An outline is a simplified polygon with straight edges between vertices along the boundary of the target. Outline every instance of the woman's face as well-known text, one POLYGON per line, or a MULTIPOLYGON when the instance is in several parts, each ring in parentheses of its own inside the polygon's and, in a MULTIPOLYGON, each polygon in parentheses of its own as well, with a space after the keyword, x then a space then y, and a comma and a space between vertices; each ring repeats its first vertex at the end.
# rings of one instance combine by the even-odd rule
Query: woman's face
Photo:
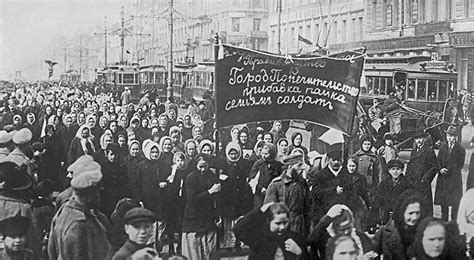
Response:
POLYGON ((115 108, 112 104, 111 107, 110 105, 108 109, 109 113, 115 113, 115 108))
POLYGON ((187 155, 192 157, 196 155, 196 144, 194 142, 190 142, 190 144, 189 142, 186 148, 186 151, 187 155))
POLYGON ((150 159, 153 160, 157 160, 159 157, 159 150, 156 146, 152 148, 150 152, 150 159))
POLYGON ((366 142, 365 140, 362 144, 362 150, 365 152, 369 152, 372 146, 372 145, 371 141, 366 140, 366 142))
POLYGON ((287 214, 285 213, 281 213, 273 216, 273 218, 270 222, 270 231, 279 235, 283 234, 283 232, 287 229, 289 224, 289 220, 287 214))
POLYGON ((85 116, 82 112, 80 115, 79 113, 79 117, 78 120, 81 125, 84 123, 85 123, 85 116))
POLYGON ((155 117, 157 113, 156 110, 154 110, 154 109, 150 111, 150 117, 155 117))
POLYGON ((239 153, 237 150, 233 149, 231 149, 228 154, 231 160, 234 161, 238 159, 240 154, 239 153))
POLYGON ((299 133, 294 139, 294 145, 296 146, 300 146, 302 142, 302 137, 299 133))
POLYGON ((421 207, 420 203, 416 202, 408 205, 404 213, 404 220, 406 225, 409 226, 414 226, 418 223, 420 216, 421 211, 421 207))
POLYGON ((108 144, 112 143, 112 137, 108 135, 104 138, 104 147, 105 149, 108 145, 108 144))
POLYGON ((285 156, 288 152, 288 142, 284 141, 281 141, 278 145, 278 149, 281 154, 285 154, 285 156))
POLYGON ((262 159, 267 160, 270 158, 270 152, 268 147, 263 147, 260 154, 262 158, 262 159))
POLYGON ((235 128, 232 130, 231 137, 233 141, 237 141, 238 140, 239 130, 240 129, 235 128))
POLYGON ((204 171, 208 169, 209 165, 207 161, 200 159, 202 160, 200 160, 196 163, 196 167, 199 172, 203 173, 204 171))
POLYGON ((118 129, 117 123, 115 122, 111 122, 110 125, 110 130, 114 133, 116 133, 118 129))
POLYGON ((15 117, 13 121, 14 125, 18 125, 22 122, 21 121, 20 117, 15 117))
POLYGON ((442 253, 445 245, 446 237, 446 232, 444 227, 440 225, 434 225, 426 228, 423 234, 422 244, 423 246, 424 252, 430 257, 434 258, 439 257, 442 253))
POLYGON ((56 114, 59 118, 60 117, 64 114, 63 113, 62 109, 58 108, 56 112, 56 114))
POLYGON ((274 125, 276 130, 281 130, 282 126, 281 127, 281 122, 277 121, 274 123, 274 125))
POLYGON ((127 118, 125 117, 121 117, 120 121, 122 125, 122 126, 126 126, 127 124, 127 118))
POLYGON ((82 138, 88 138, 89 136, 89 130, 88 128, 84 128, 81 133, 82 138))
POLYGON ((256 140, 257 142, 262 141, 263 141, 263 134, 258 134, 256 138, 256 140))
POLYGON ((195 127, 193 131, 193 136, 201 135, 202 133, 201 128, 197 127, 195 127))
POLYGON ((356 246, 354 242, 350 239, 346 239, 338 244, 335 249, 332 260, 333 259, 342 260, 356 260, 358 255, 358 251, 356 246))
POLYGON ((95 119, 91 117, 90 117, 87 122, 88 126, 92 128, 93 127, 95 126, 95 119))
POLYGON ((131 131, 129 131, 128 133, 127 131, 127 136, 128 140, 135 140, 135 133, 131 131))
POLYGON ((191 123, 191 117, 189 116, 185 116, 184 118, 184 122, 187 126, 188 125, 191 123))
POLYGON ((141 126, 142 124, 142 128, 147 128, 148 126, 148 119, 143 119, 142 122, 141 126))
POLYGON ((184 167, 185 163, 184 159, 180 158, 182 157, 177 157, 175 163, 175 164, 178 169, 182 169, 184 167))
POLYGON ((168 111, 168 114, 171 119, 174 119, 176 116, 176 114, 174 110, 172 109, 168 111))
POLYGON ((247 133, 245 132, 241 132, 239 136, 240 142, 243 144, 247 143, 248 139, 247 133))
POLYGON ((136 143, 135 143, 131 145, 130 152, 131 156, 138 156, 139 152, 139 145, 136 143))
POLYGON ((52 113, 52 108, 49 106, 47 106, 45 110, 45 111, 47 115, 51 115, 52 113))
POLYGON ((126 140, 124 136, 119 136, 119 139, 118 137, 117 143, 118 143, 120 147, 125 147, 126 143, 126 140))
POLYGON ((165 139, 163 143, 163 147, 162 148, 163 152, 170 152, 172 148, 172 141, 169 139, 165 139))
POLYGON ((357 167, 356 163, 352 160, 348 160, 347 165, 347 169, 350 174, 354 173, 356 171, 357 167))
POLYGON ((165 117, 163 116, 159 118, 159 126, 162 127, 166 127, 167 123, 167 121, 165 117))
POLYGON ((271 134, 265 134, 263 138, 263 141, 266 143, 271 143, 273 142, 273 138, 271 134))
POLYGON ((208 145, 204 145, 202 149, 201 153, 208 155, 211 155, 212 153, 211 147, 208 145))
POLYGON ((151 127, 153 128, 154 127, 158 127, 159 125, 158 119, 155 118, 151 120, 151 127))

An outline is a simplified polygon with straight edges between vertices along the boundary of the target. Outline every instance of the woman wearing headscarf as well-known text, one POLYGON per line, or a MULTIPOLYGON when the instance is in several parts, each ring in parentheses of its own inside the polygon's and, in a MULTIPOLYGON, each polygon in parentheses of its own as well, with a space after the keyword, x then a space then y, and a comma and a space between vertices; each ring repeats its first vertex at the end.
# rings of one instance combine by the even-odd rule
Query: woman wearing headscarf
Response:
POLYGON ((231 248, 239 245, 235 240, 235 236, 232 230, 235 220, 240 216, 247 214, 253 207, 253 198, 248 188, 246 181, 251 167, 248 161, 242 158, 242 151, 238 142, 230 142, 227 146, 225 151, 226 157, 226 163, 220 178, 221 187, 222 187, 218 202, 219 216, 222 217, 224 233, 220 240, 221 248, 231 248))
POLYGON ((241 146, 242 150, 252 150, 253 148, 252 142, 250 141, 248 129, 247 127, 241 127, 243 128, 239 131, 238 136, 239 145, 241 146))
POLYGON ((277 145, 277 153, 276 160, 282 162, 284 158, 288 156, 289 154, 289 143, 287 139, 286 138, 282 138, 278 140, 277 145))
POLYGON ((168 127, 176 126, 177 116, 177 111, 173 109, 169 109, 167 113, 169 120, 168 125, 170 126, 168 127))
POLYGON ((53 125, 47 125, 45 130, 47 135, 42 140, 46 147, 46 151, 43 157, 47 163, 46 171, 47 175, 46 178, 51 180, 53 182, 55 189, 59 189, 60 185, 59 175, 61 167, 67 160, 65 153, 63 150, 64 148, 61 139, 58 135, 56 129, 53 125))
POLYGON ((194 169, 193 165, 191 165, 191 162, 194 162, 194 160, 198 153, 198 145, 196 141, 192 139, 189 139, 185 141, 184 146, 185 161, 188 167, 186 168, 190 169, 194 169))
POLYGON ((124 114, 120 114, 118 118, 118 122, 119 126, 123 127, 124 129, 128 128, 129 124, 128 123, 128 119, 126 115, 124 114))
POLYGON ((44 134, 44 130, 48 122, 49 117, 54 114, 54 110, 53 110, 52 106, 48 105, 47 104, 42 112, 41 110, 39 116, 40 120, 39 120, 41 127, 42 131, 41 133, 41 137, 43 137, 45 133, 44 134))
POLYGON ((281 162, 276 161, 277 150, 274 144, 270 143, 265 143, 262 148, 261 155, 262 158, 256 161, 253 165, 249 175, 249 183, 252 189, 252 193, 254 194, 254 208, 262 206, 264 199, 266 190, 271 181, 275 178, 281 175, 283 166, 281 162))
POLYGON ((23 121, 21 115, 17 114, 16 113, 13 117, 13 124, 14 130, 21 130, 19 129, 23 128, 23 123, 22 123, 23 121))
POLYGON ((187 140, 193 137, 192 132, 192 130, 194 126, 192 123, 191 119, 191 115, 187 114, 185 116, 184 114, 183 123, 184 123, 182 132, 183 138, 183 140, 187 140))
POLYGON ((90 133, 90 129, 86 125, 82 125, 78 130, 75 137, 72 139, 71 144, 69 148, 68 155, 68 165, 72 164, 76 159, 83 155, 91 155, 91 156, 95 153, 96 149, 94 146, 93 137, 90 133))
POLYGON ((141 117, 141 122, 140 126, 137 130, 136 133, 136 137, 138 141, 142 142, 146 139, 147 139, 151 136, 151 132, 149 128, 148 129, 149 124, 149 120, 147 117, 143 117, 142 119, 141 117))
POLYGON ((262 141, 257 141, 255 145, 254 146, 253 151, 249 158, 248 159, 252 166, 257 160, 261 159, 261 152, 264 142, 262 141))
POLYGON ((168 121, 169 121, 168 116, 164 113, 163 113, 158 116, 159 125, 158 126, 158 134, 160 137, 160 138, 164 136, 168 135, 170 126, 169 128, 168 121))
MULTIPOLYGON (((57 130, 57 134, 61 140, 62 146, 63 144, 63 149, 62 149, 66 155, 69 150, 71 143, 77 132, 78 128, 77 129, 73 123, 73 120, 70 114, 66 114, 68 115, 65 115, 63 121, 64 125, 65 126, 57 130)), ((65 161, 68 162, 68 160, 65 161)))
POLYGON ((171 137, 167 136, 163 136, 160 140, 160 146, 161 154, 160 156, 158 166, 159 164, 159 168, 165 176, 166 178, 170 175, 171 171, 171 167, 173 164, 172 142, 172 141, 171 137))
POLYGON ((100 137, 99 145, 100 143, 100 149, 99 149, 95 152, 93 156, 95 161, 101 164, 106 160, 107 156, 106 147, 107 149, 108 144, 113 143, 113 137, 110 133, 106 132, 100 137))
POLYGON ((48 120, 47 125, 52 125, 56 128, 54 129, 57 130, 61 128, 62 126, 63 128, 63 124, 60 119, 57 115, 51 115, 48 120))
POLYGON ((293 149, 298 148, 302 149, 306 157, 308 153, 308 149, 304 146, 302 145, 303 139, 303 135, 299 132, 294 132, 291 137, 291 143, 289 148, 290 154, 293 149))
POLYGON ((86 117, 85 112, 81 111, 77 113, 77 124, 80 126, 84 125, 86 121, 86 117))
POLYGON ((36 122, 36 117, 34 113, 31 112, 27 114, 25 125, 24 123, 23 127, 26 128, 27 128, 32 132, 32 136, 31 143, 37 142, 39 140, 41 132, 41 129, 37 121, 36 122))
POLYGON ((270 132, 273 136, 273 138, 274 142, 281 139, 282 138, 286 138, 286 134, 282 131, 282 122, 279 120, 275 120, 273 123, 272 130, 271 128, 270 132))
POLYGON ((180 152, 184 152, 184 145, 182 141, 182 137, 181 132, 178 126, 174 126, 170 128, 170 132, 169 135, 171 137, 172 141, 172 147, 173 145, 172 152, 174 153, 180 151, 180 152))
POLYGON ((474 198, 474 188, 470 188, 472 189, 467 190, 463 196, 460 202, 459 209, 457 217, 457 222, 459 229, 460 234, 465 238, 466 243, 468 250, 467 255, 474 258, 474 202, 473 204, 474 198))
POLYGON ((139 187, 140 187, 139 183, 138 172, 137 173, 138 164, 144 159, 141 153, 140 148, 140 143, 136 140, 132 140, 128 145, 129 150, 129 154, 125 156, 123 160, 128 174, 128 178, 130 190, 132 196, 135 200, 139 201, 139 192, 140 194, 139 187))
POLYGON ((159 253, 162 249, 161 240, 161 236, 164 232, 166 225, 164 221, 164 216, 163 205, 164 201, 162 189, 167 186, 167 182, 165 174, 159 166, 160 151, 159 144, 148 139, 142 143, 142 148, 145 159, 138 163, 137 168, 137 174, 139 185, 139 200, 143 203, 144 207, 154 212, 158 220, 157 227, 157 234, 155 242, 155 247, 159 253))

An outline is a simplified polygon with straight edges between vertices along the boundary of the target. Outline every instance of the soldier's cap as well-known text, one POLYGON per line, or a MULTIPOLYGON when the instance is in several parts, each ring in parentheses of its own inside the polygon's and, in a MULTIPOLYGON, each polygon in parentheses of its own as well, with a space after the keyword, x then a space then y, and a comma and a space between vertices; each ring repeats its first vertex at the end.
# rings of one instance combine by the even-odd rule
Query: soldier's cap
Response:
POLYGON ((99 164, 95 162, 86 162, 76 166, 73 172, 73 176, 71 182, 71 188, 80 190, 92 187, 98 185, 102 178, 101 168, 99 164))
POLYGON ((70 165, 69 166, 67 169, 68 172, 74 172, 75 168, 79 165, 88 162, 93 162, 94 160, 92 156, 88 155, 84 155, 80 157, 75 161, 75 162, 70 165))
POLYGON ((0 221, 0 233, 4 235, 5 236, 9 236, 11 237, 19 235, 27 235, 29 227, 31 222, 29 218, 23 216, 17 215, 12 217, 4 219, 5 220, 0 221))
POLYGON ((15 191, 22 191, 30 189, 34 184, 34 180, 32 176, 28 174, 24 168, 19 168, 15 163, 6 161, 8 162, 0 162, 0 190, 15 191))
POLYGON ((340 160, 341 160, 342 156, 342 151, 340 150, 332 150, 327 153, 327 157, 331 159, 340 160))
POLYGON ((391 169, 389 168, 397 167, 401 169, 404 169, 404 163, 400 160, 397 159, 393 159, 388 162, 388 168, 391 169))
POLYGON ((4 144, 8 143, 13 140, 12 139, 14 134, 13 132, 13 135, 11 131, 9 134, 9 132, 2 130, 0 132, 0 144, 4 144))
POLYGON ((124 216, 124 223, 127 224, 132 224, 145 221, 150 222, 152 223, 156 221, 156 217, 154 213, 151 211, 147 209, 140 207, 136 207, 127 211, 125 215, 124 216))
POLYGON ((21 145, 30 142, 32 138, 32 133, 29 129, 25 128, 22 128, 22 129, 15 133, 12 140, 13 140, 13 143, 21 145))
POLYGON ((46 147, 45 143, 38 142, 34 142, 31 146, 31 150, 34 151, 41 151, 45 149, 46 147))
POLYGON ((301 154, 291 154, 287 156, 282 161, 284 165, 291 165, 299 163, 303 161, 303 155, 301 154))

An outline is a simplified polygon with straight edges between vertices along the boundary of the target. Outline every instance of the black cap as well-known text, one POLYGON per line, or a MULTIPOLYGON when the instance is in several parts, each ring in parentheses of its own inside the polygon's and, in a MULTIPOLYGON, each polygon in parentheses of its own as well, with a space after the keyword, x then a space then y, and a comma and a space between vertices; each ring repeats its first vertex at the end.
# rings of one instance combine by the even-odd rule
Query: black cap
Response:
POLYGON ((31 146, 31 150, 34 151, 41 151, 45 149, 46 147, 45 143, 38 142, 34 142, 31 146))
POLYGON ((388 167, 389 169, 393 167, 397 167, 403 169, 404 169, 404 164, 401 160, 395 159, 393 159, 388 162, 388 167))
POLYGON ((328 158, 337 160, 341 160, 342 156, 342 151, 338 150, 333 150, 329 152, 328 151, 327 156, 328 158))
POLYGON ((17 215, 0 221, 0 233, 6 236, 25 235, 27 235, 30 224, 31 223, 29 218, 22 216, 17 215))
POLYGON ((420 129, 421 130, 416 130, 416 131, 413 136, 413 138, 424 138, 428 136, 428 134, 424 131, 420 129))
POLYGON ((125 214, 124 219, 124 223, 127 224, 132 224, 137 222, 144 221, 155 222, 156 218, 155 214, 151 211, 147 209, 140 207, 136 207, 132 209, 131 209, 125 214))

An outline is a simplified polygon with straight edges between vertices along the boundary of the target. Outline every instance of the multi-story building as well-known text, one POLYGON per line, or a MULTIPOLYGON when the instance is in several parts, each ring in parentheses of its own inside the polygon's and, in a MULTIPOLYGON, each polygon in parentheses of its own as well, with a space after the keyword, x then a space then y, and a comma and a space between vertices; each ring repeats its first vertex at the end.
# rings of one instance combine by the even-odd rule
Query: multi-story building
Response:
MULTIPOLYGON (((219 34, 223 42, 255 49, 267 50, 268 41, 267 30, 268 11, 268 0, 234 0, 230 1, 218 0, 185 0, 181 1, 174 1, 173 12, 173 63, 194 63, 214 60, 212 46, 215 33, 219 34)), ((143 38, 139 41, 137 52, 143 54, 143 59, 139 65, 157 64, 164 65, 168 64, 169 48, 169 37, 170 33, 169 26, 169 0, 141 0, 135 5, 142 18, 138 15, 141 33, 150 33, 151 37, 143 38)))
MULTIPOLYGON (((280 53, 287 54, 298 53, 303 49, 319 47, 324 48, 329 48, 333 45, 361 42, 363 38, 364 0, 290 0, 288 1, 281 1, 280 44, 280 53), (310 46, 298 40, 299 36, 312 42, 314 46, 310 46)), ((269 12, 269 52, 278 53, 278 1, 270 1, 269 12)))

